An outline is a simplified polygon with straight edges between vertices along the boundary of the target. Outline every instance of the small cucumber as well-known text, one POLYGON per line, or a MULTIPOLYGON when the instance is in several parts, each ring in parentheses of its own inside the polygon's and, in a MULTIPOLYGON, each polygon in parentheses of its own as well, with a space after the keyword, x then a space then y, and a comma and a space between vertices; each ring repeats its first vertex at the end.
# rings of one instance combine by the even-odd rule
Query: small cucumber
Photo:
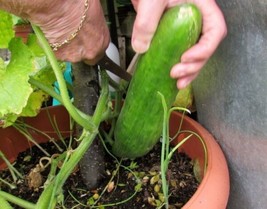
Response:
POLYGON ((178 92, 176 85, 176 81, 170 77, 170 71, 173 66, 180 61, 181 55, 189 48, 197 42, 201 31, 202 21, 202 17, 200 12, 196 6, 192 4, 186 3, 171 8, 166 11, 162 17, 149 49, 146 53, 141 55, 138 61, 137 66, 128 89, 124 104, 116 124, 114 134, 114 143, 112 149, 113 153, 118 157, 133 158, 140 157, 149 152, 158 141, 162 133, 163 111, 161 100, 157 92, 161 92, 165 97, 168 107, 171 107, 178 92))

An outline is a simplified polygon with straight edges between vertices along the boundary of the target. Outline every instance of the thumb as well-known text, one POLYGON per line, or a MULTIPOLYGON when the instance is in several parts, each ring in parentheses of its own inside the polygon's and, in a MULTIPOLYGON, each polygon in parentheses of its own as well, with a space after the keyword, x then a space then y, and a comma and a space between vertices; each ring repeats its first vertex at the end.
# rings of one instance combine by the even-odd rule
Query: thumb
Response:
POLYGON ((134 50, 138 53, 144 53, 149 48, 150 44, 151 41, 157 28, 157 26, 166 6, 166 0, 149 0, 151 1, 143 0, 139 0, 138 5, 135 2, 135 6, 137 14, 136 19, 134 23, 132 37, 132 46, 134 50))

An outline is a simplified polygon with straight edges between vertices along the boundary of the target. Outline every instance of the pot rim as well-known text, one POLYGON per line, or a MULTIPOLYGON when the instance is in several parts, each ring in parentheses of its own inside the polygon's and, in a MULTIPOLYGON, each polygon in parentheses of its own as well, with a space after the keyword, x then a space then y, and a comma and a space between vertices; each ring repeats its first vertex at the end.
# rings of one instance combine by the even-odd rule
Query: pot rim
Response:
MULTIPOLYGON (((198 188, 194 194, 186 204, 181 208, 186 209, 220 209, 226 209, 230 190, 229 170, 226 159, 222 150, 219 145, 216 141, 214 137, 200 124, 196 121, 192 119, 185 115, 183 119, 183 124, 193 127, 194 131, 202 137, 205 143, 207 150, 207 164, 206 171, 200 184, 198 188)), ((181 120, 183 114, 176 112, 171 113, 176 117, 181 120)))

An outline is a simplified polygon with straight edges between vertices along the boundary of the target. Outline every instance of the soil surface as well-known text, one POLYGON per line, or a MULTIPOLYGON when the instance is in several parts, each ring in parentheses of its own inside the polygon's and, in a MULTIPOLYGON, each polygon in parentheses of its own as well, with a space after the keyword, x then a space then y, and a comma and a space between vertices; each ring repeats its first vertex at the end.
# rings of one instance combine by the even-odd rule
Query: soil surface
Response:
MULTIPOLYGON (((148 209, 156 208, 161 204, 162 196, 162 188, 160 176, 160 157, 161 147, 158 143, 153 150, 145 156, 134 161, 129 160, 120 162, 107 154, 106 159, 106 175, 99 187, 93 190, 89 191, 81 180, 79 168, 74 171, 65 184, 64 189, 64 206, 58 206, 58 208, 64 208, 68 209, 75 208, 103 208, 126 209, 139 209, 143 208, 148 209), (92 207, 92 205, 98 206, 101 205, 107 205, 104 207, 92 207), (135 191, 139 191, 134 196, 135 191), (103 189, 105 191, 102 195, 103 189)), ((0 181, 0 186, 1 190, 6 191, 24 199, 35 203, 43 189, 42 187, 48 175, 50 166, 38 173, 38 166, 40 159, 44 155, 37 147, 33 147, 19 155, 14 165, 23 175, 25 178, 17 180, 15 189, 11 189, 0 181)), ((195 178, 193 172, 193 163, 184 153, 176 153, 170 162, 167 174, 169 185, 169 208, 181 208, 195 192, 199 184, 195 178)), ((46 143, 41 145, 49 154, 60 153, 53 143, 46 143)), ((13 182, 9 171, 0 171, 0 178, 7 180, 9 182, 13 182)), ((45 164, 46 160, 41 161, 45 164)))

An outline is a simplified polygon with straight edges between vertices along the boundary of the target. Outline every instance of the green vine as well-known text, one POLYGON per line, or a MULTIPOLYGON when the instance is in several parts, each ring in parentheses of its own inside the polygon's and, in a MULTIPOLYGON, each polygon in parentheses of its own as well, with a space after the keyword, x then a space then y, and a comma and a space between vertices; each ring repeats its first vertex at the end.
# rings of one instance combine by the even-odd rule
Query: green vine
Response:
POLYGON ((168 185, 166 175, 169 163, 173 155, 178 149, 180 147, 194 135, 202 144, 204 152, 204 173, 206 172, 207 162, 207 149, 204 140, 196 133, 192 131, 185 130, 181 130, 181 126, 183 119, 182 117, 182 119, 179 128, 177 132, 171 140, 170 141, 169 130, 169 122, 171 113, 176 110, 190 113, 190 111, 185 108, 179 107, 175 107, 168 109, 166 103, 164 96, 164 95, 159 92, 158 93, 161 99, 164 112, 163 126, 162 137, 161 161, 161 173, 162 185, 162 189, 164 196, 164 204, 166 209, 170 208, 169 207, 169 205, 168 198, 169 200, 168 185), (191 134, 189 135, 179 142, 175 147, 170 150, 170 142, 175 138, 182 133, 187 133, 191 134))
POLYGON ((62 100, 61 101, 62 103, 66 108, 73 119, 80 125, 91 132, 95 132, 97 128, 94 123, 90 120, 85 119, 76 109, 74 105, 72 103, 69 97, 67 86, 62 73, 59 66, 56 58, 42 31, 37 26, 33 25, 32 26, 32 27, 48 59, 49 60, 57 80, 59 84, 59 88, 62 100))
MULTIPOLYGON (((78 110, 72 103, 69 97, 66 84, 59 66, 54 54, 40 29, 34 25, 32 25, 35 33, 50 62, 59 85, 60 95, 58 94, 50 87, 33 78, 28 79, 30 83, 48 93, 62 103, 66 108, 70 115, 74 120, 76 122, 84 128, 82 134, 79 139, 80 143, 76 149, 70 149, 63 153, 65 157, 64 162, 61 168, 55 176, 55 165, 53 170, 50 174, 49 181, 46 182, 45 187, 36 204, 31 203, 4 192, 0 191, 0 198, 3 198, 8 201, 18 205, 24 208, 47 209, 53 209, 58 202, 62 202, 63 195, 62 190, 63 185, 93 141, 98 133, 98 128, 103 119, 103 114, 108 111, 109 90, 108 87, 108 78, 107 74, 103 69, 101 72, 101 92, 94 115, 91 117, 78 110)), ((15 127, 30 140, 32 141, 30 135, 26 133, 22 126, 16 124, 15 127)), ((58 158, 62 158, 61 154, 58 158)))

